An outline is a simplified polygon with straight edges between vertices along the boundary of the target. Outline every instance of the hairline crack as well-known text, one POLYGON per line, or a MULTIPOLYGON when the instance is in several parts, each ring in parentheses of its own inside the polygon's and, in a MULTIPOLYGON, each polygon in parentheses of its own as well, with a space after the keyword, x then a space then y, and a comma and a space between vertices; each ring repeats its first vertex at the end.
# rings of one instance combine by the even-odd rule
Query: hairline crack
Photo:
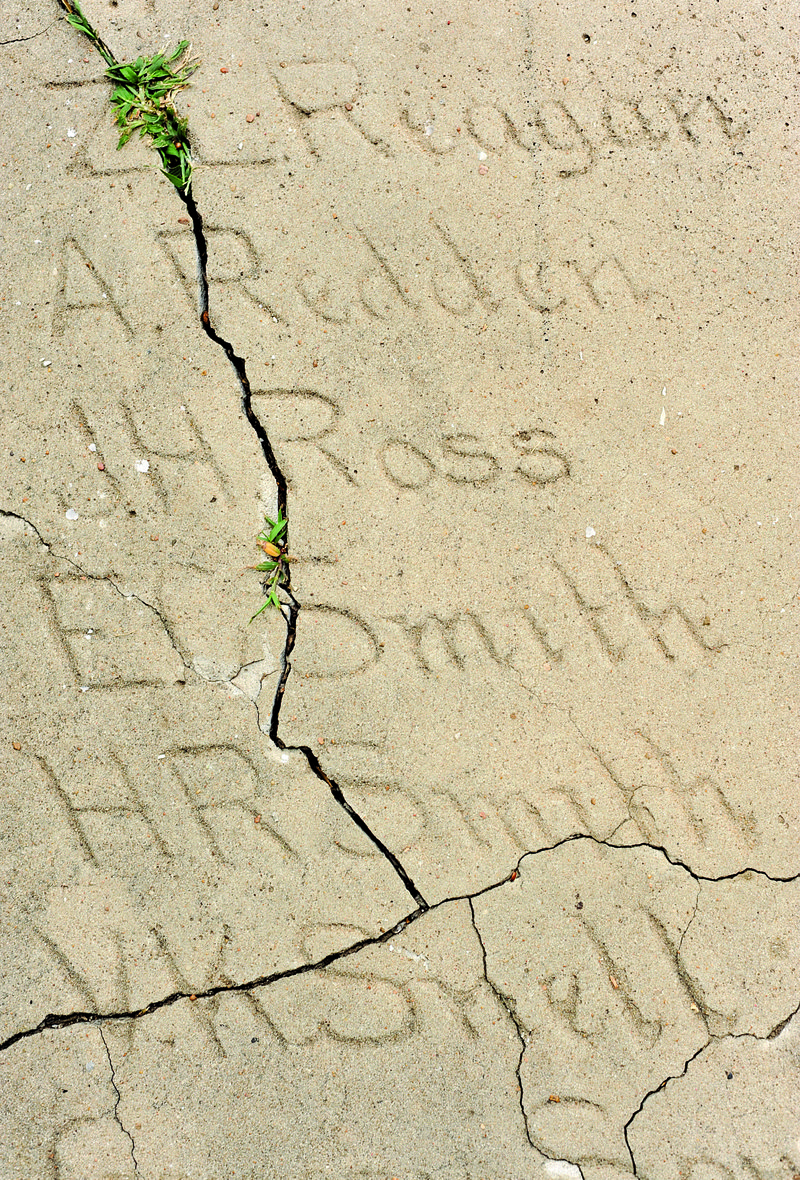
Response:
POLYGON ((121 1093, 117 1085, 115 1069, 108 1044, 102 1026, 98 1030, 109 1063, 111 1084, 116 1095, 113 1111, 113 1117, 122 1132, 130 1142, 130 1152, 135 1176, 139 1176, 138 1163, 135 1152, 135 1140, 122 1121, 119 1114, 119 1107, 121 1103, 121 1093))

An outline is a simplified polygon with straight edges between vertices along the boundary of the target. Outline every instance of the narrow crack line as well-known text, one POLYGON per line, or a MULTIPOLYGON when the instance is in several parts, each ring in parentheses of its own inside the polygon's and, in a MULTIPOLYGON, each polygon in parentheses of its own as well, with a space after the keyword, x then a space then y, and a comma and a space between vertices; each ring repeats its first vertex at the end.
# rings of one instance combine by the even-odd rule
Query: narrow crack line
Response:
MULTIPOLYGON (((12 510, 8 509, 0 508, 0 516, 15 519, 29 527, 38 537, 42 545, 51 551, 52 547, 45 539, 35 524, 27 518, 12 510)), ((69 558, 63 559, 69 561, 69 558)))
POLYGON ((62 18, 58 17, 46 27, 32 34, 7 40, 0 41, 0 47, 22 42, 26 42, 42 35, 47 32, 53 27, 60 22, 62 18))
POLYGON ((49 1030, 58 1030, 78 1024, 101 1025, 105 1022, 115 1022, 141 1018, 183 1000, 195 1001, 214 998, 220 995, 242 993, 269 986, 280 981, 323 970, 343 959, 370 947, 382 944, 400 934, 428 910, 417 909, 404 917, 390 929, 376 936, 362 938, 340 950, 331 952, 318 960, 258 977, 242 983, 220 984, 195 992, 182 991, 171 993, 138 1009, 104 1012, 77 1012, 46 1015, 36 1026, 16 1032, 0 1044, 1 1053, 20 1041, 49 1030))
POLYGON ((188 671, 196 672, 194 666, 176 639, 172 628, 167 618, 158 607, 144 599, 134 592, 126 593, 107 575, 94 575, 86 572, 85 577, 94 580, 107 581, 117 593, 126 600, 134 599, 155 614, 159 620, 173 648, 188 671))
POLYGON ((629 1139, 629 1131, 634 1121, 642 1112, 645 1105, 651 1097, 665 1089, 669 1082, 678 1080, 686 1075, 691 1064, 697 1058, 716 1040, 722 1038, 709 1037, 707 1041, 702 1045, 686 1060, 680 1073, 671 1075, 664 1079, 655 1087, 646 1093, 639 1104, 623 1127, 623 1135, 630 1158, 634 1176, 639 1176, 633 1151, 629 1139))
POLYGON ((222 994, 247 992, 289 978, 324 969, 342 959, 369 947, 381 944, 400 934, 425 914, 454 902, 467 901, 471 904, 472 899, 501 886, 517 876, 517 868, 498 881, 478 891, 474 894, 442 899, 434 904, 425 903, 407 915, 387 931, 376 936, 360 939, 339 951, 332 952, 317 961, 262 976, 240 983, 216 985, 196 992, 182 991, 173 992, 140 1008, 122 1011, 54 1013, 46 1015, 37 1025, 17 1031, 0 1044, 0 1054, 18 1042, 49 1030, 57 1030, 77 1024, 92 1024, 141 1018, 185 999, 195 1000, 212 998, 222 994))
POLYGON ((14 518, 26 524, 36 535, 53 559, 65 562, 78 572, 83 577, 90 581, 106 582, 126 601, 135 600, 155 615, 159 620, 174 649, 187 670, 195 672, 193 665, 177 641, 168 620, 158 607, 133 592, 126 592, 108 575, 94 573, 86 569, 67 555, 58 551, 52 543, 47 541, 36 525, 28 519, 11 510, 0 508, 0 516, 14 518))
MULTIPOLYGON (((520 1043, 520 1051, 516 1067, 517 1086, 519 1098, 519 1105, 526 1136, 530 1146, 548 1159, 555 1161, 555 1157, 548 1156, 535 1142, 532 1136, 524 1101, 524 1088, 521 1071, 524 1057, 532 1031, 524 1026, 517 1013, 515 999, 505 994, 489 976, 487 950, 478 924, 472 897, 468 897, 471 920, 481 951, 483 975, 487 984, 499 1003, 504 1009, 513 1025, 520 1043)), ((581 1177, 585 1176, 580 1165, 560 1156, 559 1161, 565 1162, 576 1168, 581 1177)))
POLYGON ((63 557, 54 552, 55 557, 69 562, 89 580, 106 582, 126 601, 135 600, 155 615, 158 619, 173 648, 186 669, 197 674, 193 664, 176 639, 172 628, 168 620, 158 607, 144 599, 134 592, 126 592, 108 575, 94 574, 84 570, 69 558, 63 557))
POLYGON ((641 842, 634 844, 615 844, 584 832, 578 832, 571 834, 552 844, 536 849, 523 852, 518 859, 514 868, 497 880, 471 893, 450 895, 432 904, 431 910, 443 904, 474 899, 502 887, 522 873, 524 860, 552 852, 574 842, 585 841, 620 852, 638 849, 648 849, 661 854, 672 867, 681 869, 699 883, 706 881, 713 883, 734 879, 747 873, 755 873, 775 883, 792 883, 800 878, 800 873, 787 877, 775 877, 760 869, 745 867, 734 872, 717 876, 707 876, 696 873, 685 863, 670 856, 666 849, 660 845, 641 842))
POLYGON ((472 898, 468 899, 472 925, 481 950, 483 975, 488 986, 507 1014, 513 1025, 520 1043, 520 1049, 516 1070, 520 1111, 527 1139, 531 1147, 537 1148, 531 1134, 528 1118, 524 1103, 524 1090, 521 1072, 524 1055, 527 1047, 527 1038, 530 1034, 517 1017, 515 1001, 502 992, 489 976, 488 969, 487 951, 478 925, 472 898))
POLYGON ((684 940, 690 928, 697 916, 700 904, 700 900, 702 891, 702 884, 699 880, 697 883, 697 889, 693 911, 689 920, 682 932, 680 938, 676 951, 676 956, 680 956, 684 940))
POLYGON ((334 799, 346 812, 352 820, 390 863, 408 891, 423 913, 432 907, 423 896, 398 858, 369 827, 363 819, 347 800, 339 784, 323 770, 316 755, 309 746, 285 746, 281 741, 276 742, 281 749, 301 752, 305 757, 311 769, 317 777, 328 785, 334 799))
POLYGON ((645 848, 660 852, 673 867, 681 868, 697 881, 718 882, 735 879, 747 873, 751 873, 761 876, 774 883, 787 884, 800 879, 800 872, 787 876, 777 876, 757 867, 746 865, 728 873, 717 875, 703 874, 695 871, 686 863, 678 858, 671 855, 663 845, 642 841, 630 844, 614 844, 606 840, 602 840, 585 833, 580 833, 574 838, 583 838, 590 839, 599 844, 618 850, 645 848))
POLYGON ((712 1040, 716 1042, 727 1040, 747 1039, 757 1041, 775 1040, 800 1012, 800 1001, 798 1004, 767 1033, 761 1034, 750 1032, 734 1032, 712 1035, 712 1040))
POLYGON ((135 1143, 133 1137, 123 1123, 119 1115, 119 1108, 121 1101, 121 1093, 117 1085, 114 1065, 103 1029, 98 1029, 108 1060, 111 1077, 111 1083, 116 1096, 113 1112, 114 1118, 119 1127, 130 1143, 130 1151, 135 1175, 139 1177, 138 1163, 135 1153, 135 1143))
POLYGON ((635 1158, 629 1139, 629 1131, 634 1121, 642 1112, 649 1099, 666 1088, 669 1083, 680 1079, 686 1075, 691 1064, 713 1045, 729 1040, 739 1040, 768 1041, 776 1039, 780 1034, 800 1012, 800 1001, 795 1008, 770 1031, 765 1036, 752 1033, 728 1033, 720 1035, 710 1034, 706 1042, 686 1060, 680 1073, 669 1076, 645 1094, 639 1105, 627 1121, 623 1129, 624 1138, 630 1157, 634 1175, 638 1176, 635 1158))

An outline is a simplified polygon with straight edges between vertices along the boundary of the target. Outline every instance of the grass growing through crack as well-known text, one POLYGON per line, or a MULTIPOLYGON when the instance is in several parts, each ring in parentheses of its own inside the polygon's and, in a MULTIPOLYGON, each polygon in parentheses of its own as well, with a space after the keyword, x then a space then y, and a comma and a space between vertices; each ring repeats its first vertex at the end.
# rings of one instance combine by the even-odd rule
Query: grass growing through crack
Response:
POLYGON ((267 575, 264 580, 265 601, 250 619, 250 623, 271 605, 281 610, 281 603, 277 593, 279 586, 287 584, 289 572, 288 568, 289 558, 286 545, 286 530, 289 523, 279 507, 277 521, 265 516, 266 526, 258 535, 257 542, 266 555, 266 560, 253 568, 267 575))
POLYGON ((106 75, 115 85, 111 100, 116 124, 121 130, 118 149, 123 147, 138 129, 140 137, 149 136, 160 157, 164 175, 182 192, 187 192, 191 184, 192 166, 190 149, 187 137, 187 122, 179 116, 170 102, 172 95, 187 86, 199 63, 187 63, 175 71, 170 68, 188 49, 188 41, 181 41, 171 53, 162 52, 150 57, 140 57, 130 63, 119 63, 82 12, 77 0, 59 0, 70 25, 89 39, 106 62, 106 75))
MULTIPOLYGON (((188 41, 182 40, 171 53, 162 52, 150 57, 141 56, 132 62, 120 63, 83 13, 77 0, 58 0, 69 24, 91 41, 106 63, 106 77, 115 84, 111 99, 115 121, 121 132, 118 143, 119 151, 138 130, 140 137, 149 136, 160 157, 164 175, 182 193, 187 193, 191 185, 192 165, 187 122, 179 116, 170 102, 172 95, 187 86, 199 63, 187 63, 175 71, 170 68, 188 49, 188 41)), ((279 507, 277 520, 265 516, 265 527, 258 535, 257 542, 266 555, 266 560, 252 568, 265 574, 264 583, 265 601, 251 618, 250 623, 269 607, 282 608, 277 589, 288 584, 289 576, 286 534, 288 521, 279 507)))

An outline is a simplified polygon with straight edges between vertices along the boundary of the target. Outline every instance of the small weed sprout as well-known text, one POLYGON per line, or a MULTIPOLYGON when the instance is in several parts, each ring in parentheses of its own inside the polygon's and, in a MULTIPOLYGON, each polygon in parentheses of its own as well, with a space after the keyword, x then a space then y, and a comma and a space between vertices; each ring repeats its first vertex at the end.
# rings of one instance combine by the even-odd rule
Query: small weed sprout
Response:
POLYGON ((169 67, 188 50, 188 41, 181 41, 170 54, 163 52, 147 58, 141 57, 130 63, 119 63, 82 12, 77 0, 60 0, 69 24, 92 42, 107 64, 106 75, 115 85, 111 100, 116 124, 121 130, 117 149, 121 149, 138 129, 141 138, 148 134, 160 156, 163 173, 176 188, 185 193, 190 188, 192 171, 191 154, 187 136, 187 122, 177 114, 169 100, 175 92, 187 86, 190 78, 200 63, 188 63, 174 72, 169 67))
POLYGON ((271 605, 281 610, 281 603, 277 592, 279 587, 287 584, 289 575, 288 564, 290 560, 287 552, 286 539, 287 520, 279 508, 277 520, 265 516, 265 528, 258 534, 257 543, 266 555, 266 560, 252 568, 265 573, 264 586, 266 600, 250 619, 250 623, 271 605))

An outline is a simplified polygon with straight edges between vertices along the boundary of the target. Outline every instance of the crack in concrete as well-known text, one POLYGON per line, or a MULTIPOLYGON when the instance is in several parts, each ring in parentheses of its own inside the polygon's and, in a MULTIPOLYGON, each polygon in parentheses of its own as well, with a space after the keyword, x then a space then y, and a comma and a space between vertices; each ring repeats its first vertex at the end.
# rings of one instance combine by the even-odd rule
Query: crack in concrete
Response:
POLYGON ((677 1080, 685 1076, 691 1063, 703 1053, 717 1038, 709 1037, 709 1039, 686 1060, 680 1073, 671 1075, 664 1079, 655 1087, 646 1093, 638 1106, 623 1127, 623 1135, 630 1158, 634 1176, 639 1176, 633 1151, 629 1139, 629 1131, 634 1121, 643 1110, 646 1103, 651 1097, 665 1089, 669 1082, 677 1080))
MULTIPOLYGON (((468 901, 472 925, 481 949, 484 979, 511 1021, 521 1045, 516 1070, 520 1110, 528 1142, 535 1148, 525 1108, 521 1069, 530 1033, 518 1018, 515 1000, 507 995, 489 978, 486 947, 476 919, 474 899, 517 878, 524 859, 550 852, 578 839, 622 851, 647 848, 660 853, 671 866, 682 869, 698 882, 732 880, 750 871, 778 884, 797 880, 800 874, 781 878, 750 866, 718 877, 696 873, 687 864, 670 856, 665 847, 644 841, 634 844, 619 844, 578 832, 549 846, 522 853, 513 872, 474 893, 445 898, 433 904, 427 902, 400 861, 380 839, 347 800, 339 785, 324 771, 315 752, 307 745, 289 746, 279 736, 280 711, 291 667, 290 658, 296 639, 301 604, 292 592, 288 570, 282 612, 286 625, 286 639, 280 657, 280 674, 269 718, 268 736, 279 750, 300 752, 317 778, 327 786, 336 802, 389 862, 418 906, 386 932, 359 940, 316 961, 235 984, 219 984, 196 993, 173 992, 136 1010, 103 1013, 79 1012, 46 1015, 36 1026, 18 1031, 0 1044, 0 1052, 44 1031, 62 1029, 77 1024, 97 1024, 111 1070, 111 1081, 116 1097, 112 1114, 129 1141, 135 1175, 139 1176, 134 1140, 119 1116, 120 1097, 112 1057, 101 1025, 105 1022, 139 1019, 184 999, 192 1002, 229 993, 243 993, 300 975, 323 970, 342 959, 395 938, 426 913, 454 901, 468 901)), ((191 220, 198 260, 199 314, 204 333, 224 351, 238 378, 244 415, 256 435, 277 489, 278 509, 288 518, 288 488, 267 432, 252 408, 251 391, 244 360, 215 329, 209 315, 208 252, 202 217, 190 191, 178 191, 191 220)), ((772 1041, 800 1011, 800 1003, 763 1038, 750 1033, 712 1036, 684 1062, 682 1072, 668 1077, 646 1093, 624 1126, 623 1133, 634 1175, 639 1175, 629 1137, 630 1130, 650 1098, 687 1074, 691 1064, 714 1042, 739 1036, 772 1041)), ((157 616, 186 669, 200 675, 177 644, 167 621, 158 608, 133 594, 126 594, 111 578, 89 574, 70 558, 56 553, 33 523, 14 511, 0 509, 0 515, 20 520, 30 528, 53 556, 72 565, 86 578, 108 582, 124 599, 135 599, 157 616)), ((701 891, 699 887, 694 911, 681 936, 678 952, 697 913, 701 891)), ((47 32, 52 25, 30 36, 0 42, 1 46, 28 40, 47 32)), ((569 710, 565 710, 573 726, 581 733, 569 710)), ((539 699, 535 692, 523 684, 533 698, 539 699)), ((571 1164, 583 1176, 580 1165, 571 1164)))
MULTIPOLYGON (((768 1040, 775 1040, 780 1034, 800 1012, 800 1000, 797 1006, 770 1031, 765 1037, 755 1037, 755 1039, 768 1040)), ((732 1034, 730 1035, 746 1036, 755 1034, 732 1034)))
MULTIPOLYGON (((314 775, 327 785, 333 797, 351 819, 389 862, 418 906, 423 910, 430 907, 399 859, 372 830, 346 798, 339 784, 324 771, 314 751, 306 745, 289 746, 277 734, 278 713, 273 702, 269 728, 266 732, 273 745, 281 751, 298 752, 303 755, 314 775)), ((177 643, 167 619, 158 608, 134 593, 126 593, 107 575, 92 574, 71 558, 58 552, 32 521, 11 510, 0 508, 0 516, 16 519, 28 526, 36 535, 41 543, 56 560, 63 560, 89 581, 108 582, 125 601, 135 600, 148 609, 158 618, 173 647, 187 670, 206 682, 230 685, 241 672, 242 668, 234 676, 227 679, 204 676, 177 643)), ((287 656, 290 649, 289 636, 281 658, 282 678, 275 695, 282 693, 290 667, 287 656)), ((262 732, 258 702, 254 700, 257 723, 262 732)), ((293 645, 297 619, 295 613, 291 642, 293 645)), ((297 611, 299 606, 293 598, 297 611)))
POLYGON ((686 1075, 691 1064, 713 1045, 726 1040, 748 1039, 756 1041, 768 1041, 776 1039, 780 1034, 800 1012, 800 1001, 797 1006, 768 1033, 762 1036, 752 1033, 729 1033, 721 1035, 709 1035, 708 1040, 685 1061, 681 1071, 664 1079, 655 1087, 645 1094, 636 1110, 632 1114, 623 1128, 624 1139, 629 1154, 634 1175, 639 1177, 635 1157, 629 1139, 629 1132, 635 1120, 642 1112, 649 1099, 664 1090, 670 1082, 677 1081, 686 1075))
MULTIPOLYGON (((0 1054, 18 1042, 49 1030, 58 1030, 78 1024, 98 1025, 112 1071, 112 1082, 118 1097, 114 1115, 121 1128, 131 1141, 135 1171, 136 1167, 132 1138, 118 1117, 117 1110, 121 1096, 116 1084, 112 1061, 102 1030, 102 1023, 139 1019, 183 1000, 194 1002, 227 994, 244 993, 288 979, 326 969, 341 960, 368 948, 389 942, 426 914, 446 905, 466 901, 470 909, 471 922, 481 950, 483 977, 512 1023, 520 1043, 516 1072, 520 1110, 528 1143, 547 1159, 568 1164, 584 1176, 580 1165, 563 1157, 548 1157, 533 1140, 524 1103, 524 1088, 521 1073, 523 1059, 530 1033, 517 1016, 515 1000, 504 993, 489 976, 486 947, 475 914, 474 899, 508 884, 519 876, 525 859, 554 851, 576 840, 584 840, 623 852, 637 848, 649 848, 662 854, 669 863, 684 870, 698 880, 717 881, 731 879, 740 873, 715 877, 698 877, 686 866, 671 860, 663 848, 644 843, 637 845, 616 845, 582 834, 576 834, 545 848, 523 853, 513 870, 501 879, 473 893, 444 898, 438 902, 418 907, 390 929, 377 936, 360 939, 339 951, 331 952, 319 960, 236 984, 224 983, 196 992, 173 992, 137 1010, 115 1011, 103 1013, 81 1012, 47 1015, 36 1026, 18 1031, 0 1044, 0 1054)), ((629 1137, 630 1129, 650 1098, 664 1089, 669 1083, 685 1076, 692 1062, 714 1043, 728 1039, 775 1040, 800 1011, 799 1003, 765 1036, 748 1033, 712 1035, 686 1060, 680 1073, 668 1076, 646 1093, 623 1127, 623 1135, 634 1175, 639 1176, 629 1137)), ((681 941, 698 913, 699 889, 694 911, 683 933, 681 941)), ((741 872, 761 872, 747 869, 741 872)))
MULTIPOLYGON (((315 752, 308 745, 288 745, 279 737, 278 728, 283 694, 291 667, 289 657, 295 641, 300 604, 291 594, 291 603, 287 604, 287 639, 280 657, 280 677, 271 709, 268 729, 262 729, 258 700, 253 700, 258 725, 279 751, 301 753, 316 777, 326 784, 335 800, 392 866, 421 911, 431 907, 398 858, 368 825, 346 798, 339 784, 325 772, 315 752)), ((135 600, 156 616, 186 669, 208 683, 230 684, 237 678, 219 679, 203 676, 177 642, 168 621, 158 607, 132 592, 125 592, 110 576, 90 573, 67 555, 59 553, 30 519, 12 510, 0 508, 0 516, 16 519, 30 528, 53 557, 65 562, 89 580, 108 582, 125 601, 135 600)), ((762 876, 774 883, 787 883, 800 879, 800 874, 779 877, 757 867, 748 865, 719 876, 699 874, 686 862, 672 856, 664 846, 645 841, 620 844, 612 842, 616 831, 628 820, 624 820, 604 839, 580 832, 572 834, 556 844, 523 853, 517 866, 528 855, 550 850, 570 841, 584 838, 610 848, 648 848, 661 852, 670 864, 686 871, 699 883, 703 881, 716 882, 733 879, 748 872, 762 876)), ((231 346, 216 335, 200 314, 204 329, 226 352, 244 367, 244 361, 236 355, 231 346)), ((267 462, 276 462, 265 431, 253 414, 258 426, 259 438, 265 440, 272 459, 267 462)), ((245 373, 243 382, 236 364, 231 360, 240 379, 243 401, 246 393, 249 399, 249 385, 245 373)), ((278 491, 283 488, 283 510, 286 514, 286 482, 282 472, 278 491)), ((580 736, 584 736, 568 710, 555 706, 561 712, 566 714, 580 736)), ((697 911, 697 901, 694 913, 681 938, 681 944, 697 911)), ((204 286, 206 300, 208 288, 206 279, 204 286)))
MULTIPOLYGON (((466 898, 470 907, 471 921, 481 949, 484 978, 498 1001, 504 1009, 513 1025, 521 1045, 516 1071, 520 1107, 527 1137, 531 1146, 544 1155, 542 1149, 533 1139, 524 1103, 524 1088, 521 1073, 523 1059, 531 1032, 520 1020, 516 1010, 516 1003, 513 998, 505 994, 489 976, 486 947, 477 921, 473 901, 474 894, 466 898)), ((751 1033, 735 1033, 716 1035, 709 1034, 706 1042, 687 1059, 680 1073, 666 1078, 646 1094, 623 1128, 625 1143, 630 1156, 634 1175, 639 1175, 628 1135, 629 1130, 637 1116, 641 1113, 648 1099, 665 1089, 669 1082, 685 1076, 691 1063, 715 1042, 730 1039, 775 1040, 800 1011, 800 1001, 797 1006, 768 1033, 762 1037, 751 1033)), ((696 918, 700 902, 701 885, 698 879, 698 889, 692 914, 681 935, 678 953, 689 928, 696 918)), ((523 859, 537 853, 525 853, 518 863, 517 869, 507 880, 513 880, 519 872, 523 859)), ((569 1163, 583 1176, 581 1165, 565 1158, 563 1162, 569 1163)), ((615 848, 636 847, 607 845, 615 848)), ((705 1014, 701 1007, 700 1011, 705 1023, 705 1014)), ((600 844, 605 841, 593 841, 600 844)), ((489 889, 500 887, 493 885, 489 889)))
POLYGON ((48 1030, 57 1030, 79 1024, 100 1025, 105 1022, 115 1022, 141 1018, 183 1000, 194 1001, 213 998, 225 994, 243 993, 263 987, 267 987, 282 980, 325 969, 340 960, 369 947, 384 943, 402 932, 426 911, 414 910, 390 929, 376 936, 363 938, 338 951, 331 952, 319 960, 272 973, 239 984, 223 983, 196 992, 178 991, 152 1001, 141 1009, 114 1011, 104 1013, 80 1012, 47 1015, 35 1026, 13 1034, 0 1044, 0 1053, 21 1041, 48 1030))
POLYGON ((49 31, 55 25, 62 19, 59 17, 49 25, 35 33, 25 36, 14 38, 8 40, 0 41, 0 47, 22 42, 26 42, 34 39, 49 31))
POLYGON ((507 1014, 515 1030, 520 1043, 520 1051, 516 1068, 516 1072, 520 1109, 527 1139, 530 1145, 535 1148, 524 1103, 524 1090, 521 1072, 522 1064, 530 1032, 517 1017, 515 1001, 501 990, 488 975, 487 951, 478 925, 472 898, 468 899, 472 925, 480 946, 484 979, 494 995, 507 1014))
POLYGON ((688 922, 682 932, 680 938, 676 951, 676 956, 679 957, 686 936, 691 926, 696 919, 700 903, 700 899, 702 890, 702 885, 698 881, 698 888, 696 893, 694 906, 692 914, 688 922))
MULTIPOLYGON (((282 587, 288 600, 283 605, 282 611, 287 627, 285 643, 280 656, 280 673, 273 701, 267 734, 279 751, 301 752, 315 776, 326 785, 337 803, 391 865, 420 910, 428 909, 429 905, 400 860, 377 835, 346 798, 339 784, 323 770, 318 757, 308 745, 287 745, 279 735, 280 712, 291 667, 290 656, 295 644, 301 605, 291 590, 291 569, 287 568, 286 580, 282 587)), ((190 218, 197 252, 200 323, 207 337, 222 349, 234 370, 240 385, 242 406, 246 419, 257 437, 265 460, 276 485, 278 512, 289 520, 287 480, 279 464, 267 432, 253 410, 251 389, 244 358, 237 354, 232 344, 218 333, 211 320, 209 308, 209 287, 207 274, 208 250, 201 214, 191 192, 178 191, 190 218)), ((290 523, 285 531, 288 544, 290 523)))
POLYGON ((63 561, 77 571, 82 577, 94 582, 106 582, 126 601, 137 601, 157 617, 171 644, 187 670, 195 673, 202 679, 207 679, 200 674, 176 640, 168 620, 158 607, 132 592, 125 592, 110 576, 90 572, 67 555, 57 551, 51 542, 47 541, 37 526, 29 519, 11 510, 0 508, 0 516, 16 519, 28 526, 36 535, 41 543, 55 560, 63 561))
MULTIPOLYGON (((698 882, 707 881, 713 883, 729 880, 751 873, 761 876, 775 883, 785 884, 800 880, 800 873, 784 877, 772 876, 764 870, 748 866, 728 873, 716 876, 697 873, 686 863, 671 856, 664 846, 644 841, 633 843, 618 844, 592 835, 588 833, 578 832, 565 837, 550 845, 524 852, 520 856, 513 871, 520 872, 523 861, 527 858, 550 852, 576 841, 588 841, 596 845, 623 852, 638 849, 649 849, 662 855, 671 866, 681 869, 698 882)), ((500 886, 512 878, 509 874, 501 880, 471 894, 455 895, 433 904, 432 908, 449 901, 455 901, 477 897, 500 886)))
POLYGON ((139 1176, 138 1162, 135 1153, 135 1142, 132 1136, 123 1123, 119 1115, 119 1108, 121 1101, 121 1093, 116 1082, 116 1074, 109 1048, 102 1028, 99 1028, 99 1033, 107 1056, 111 1074, 111 1083, 116 1096, 113 1112, 115 1121, 129 1141, 131 1158, 133 1163, 134 1175, 139 1176))

